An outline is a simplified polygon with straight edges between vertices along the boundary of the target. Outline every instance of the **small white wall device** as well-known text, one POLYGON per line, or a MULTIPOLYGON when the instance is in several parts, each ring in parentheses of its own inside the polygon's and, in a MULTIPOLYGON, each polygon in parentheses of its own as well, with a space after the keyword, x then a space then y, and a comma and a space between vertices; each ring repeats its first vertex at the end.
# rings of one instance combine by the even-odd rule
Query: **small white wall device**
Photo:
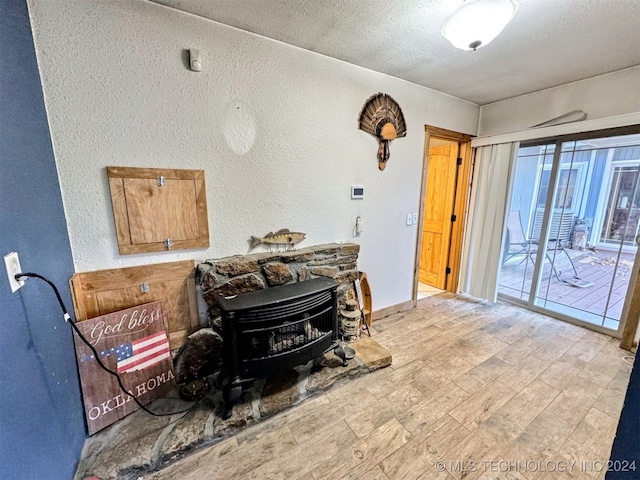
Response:
POLYGON ((199 50, 194 48, 190 48, 192 49, 189 49, 189 57, 190 69, 193 71, 197 72, 201 72, 202 68, 200 54, 199 50))
POLYGON ((359 185, 353 185, 351 188, 351 199, 363 199, 364 195, 364 187, 359 185))
POLYGON ((363 231, 363 227, 362 220, 360 216, 357 216, 356 219, 355 224, 352 231, 352 235, 354 238, 359 236, 362 232, 363 231))
POLYGON ((363 225, 362 220, 360 216, 357 216, 356 218, 355 229, 355 236, 357 236, 361 234, 363 230, 363 225))

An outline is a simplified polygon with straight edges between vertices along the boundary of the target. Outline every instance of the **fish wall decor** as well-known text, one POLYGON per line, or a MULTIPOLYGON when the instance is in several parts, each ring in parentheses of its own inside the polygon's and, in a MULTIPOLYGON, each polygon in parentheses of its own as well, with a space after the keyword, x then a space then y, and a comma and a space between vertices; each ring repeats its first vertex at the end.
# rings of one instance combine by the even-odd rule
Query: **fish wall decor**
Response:
POLYGON ((283 245, 285 246, 285 250, 294 249, 294 245, 305 239, 306 234, 301 232, 292 232, 287 229, 281 229, 274 233, 270 232, 262 238, 254 236, 251 236, 251 241, 250 250, 261 244, 269 245, 270 251, 274 246, 283 245))
POLYGON ((365 103, 358 117, 358 125, 360 129, 376 137, 379 142, 378 154, 377 154, 379 170, 384 170, 390 155, 389 146, 389 142, 397 138, 406 136, 406 126, 403 114, 401 108, 393 98, 386 94, 379 93, 370 97, 365 103))

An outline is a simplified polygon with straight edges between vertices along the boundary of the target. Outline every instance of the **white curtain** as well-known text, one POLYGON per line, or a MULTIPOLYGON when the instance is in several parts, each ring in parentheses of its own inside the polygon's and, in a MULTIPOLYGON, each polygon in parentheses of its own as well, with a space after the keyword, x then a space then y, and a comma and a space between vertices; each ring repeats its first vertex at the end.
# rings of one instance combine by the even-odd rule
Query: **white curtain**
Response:
POLYGON ((520 142, 484 146, 476 149, 475 161, 467 226, 463 246, 461 265, 460 291, 470 295, 495 302, 497 298, 497 288, 506 211, 511 167, 514 163, 520 142))

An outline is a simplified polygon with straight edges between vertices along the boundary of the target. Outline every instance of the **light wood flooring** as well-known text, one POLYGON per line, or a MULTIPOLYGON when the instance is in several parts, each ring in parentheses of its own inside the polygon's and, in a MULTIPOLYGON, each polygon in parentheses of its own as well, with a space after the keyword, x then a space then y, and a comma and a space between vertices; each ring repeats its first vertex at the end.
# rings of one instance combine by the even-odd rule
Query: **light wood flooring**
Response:
POLYGON ((421 300, 417 309, 373 322, 373 337, 393 354, 392 366, 357 379, 265 421, 211 447, 204 449, 145 479, 358 479, 485 480, 604 479, 601 462, 608 460, 632 367, 621 359, 628 352, 618 349, 618 340, 503 303, 493 305, 444 292, 421 300))

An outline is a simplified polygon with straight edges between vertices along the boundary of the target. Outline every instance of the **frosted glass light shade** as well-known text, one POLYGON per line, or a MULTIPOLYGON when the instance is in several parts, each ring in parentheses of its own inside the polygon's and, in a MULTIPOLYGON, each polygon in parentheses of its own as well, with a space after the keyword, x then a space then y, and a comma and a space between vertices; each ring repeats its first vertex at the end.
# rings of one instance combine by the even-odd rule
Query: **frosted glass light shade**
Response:
POLYGON ((490 43, 505 27, 514 16, 520 4, 515 0, 467 0, 445 19, 441 30, 444 37, 451 42, 453 46, 465 50, 475 50, 490 43))

